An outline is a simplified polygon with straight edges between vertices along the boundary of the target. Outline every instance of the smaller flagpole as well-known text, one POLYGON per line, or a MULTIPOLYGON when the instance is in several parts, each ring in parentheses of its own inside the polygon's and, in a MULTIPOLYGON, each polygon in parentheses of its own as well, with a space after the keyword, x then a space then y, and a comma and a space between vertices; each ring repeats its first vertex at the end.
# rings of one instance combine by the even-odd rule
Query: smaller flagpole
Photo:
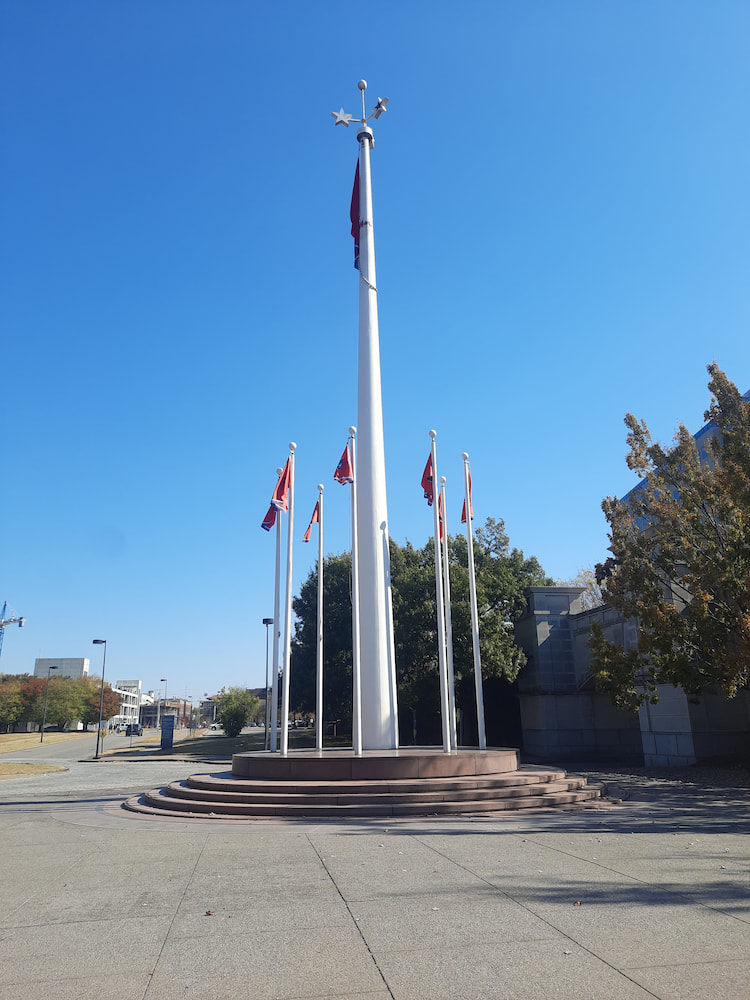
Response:
MULTIPOLYGON (((275 566, 274 615, 273 654, 271 724, 268 749, 275 753, 278 748, 278 687, 279 665, 280 613, 280 577, 281 555, 281 530, 282 510, 276 510, 276 543, 275 566)), ((276 474, 281 477, 283 469, 279 468, 276 474)))
POLYGON ((281 755, 286 756, 288 752, 288 731, 291 643, 292 599, 293 532, 294 528, 294 469, 296 444, 292 441, 289 446, 290 452, 289 460, 288 517, 286 585, 285 615, 284 622, 284 642, 281 735, 281 755))
POLYGON ((318 550, 318 593, 317 616, 316 707, 316 750, 322 751, 323 743, 323 575, 324 571, 323 558, 323 484, 318 484, 319 497, 318 502, 318 521, 319 525, 318 550))
POLYGON ((479 633, 479 624, 476 587, 476 580, 471 522, 473 517, 473 510, 471 492, 469 457, 468 453, 463 453, 464 469, 465 505, 471 611, 473 648, 479 748, 486 751, 486 738, 479 633))
POLYGON ((437 622, 438 630, 438 655, 440 686, 443 741, 444 753, 451 753, 449 700, 446 661, 446 648, 443 585, 441 565, 439 503, 439 491, 435 489, 438 482, 436 451, 436 430, 430 430, 432 467, 434 536, 437 622))
POLYGON ((457 750, 457 735, 455 693, 451 599, 450 585, 446 495, 445 490, 446 476, 441 476, 440 481, 440 493, 442 504, 442 509, 439 513, 441 517, 442 525, 443 567, 446 629, 447 670, 449 700, 450 720, 451 748, 457 750))
POLYGON ((358 481, 356 457, 356 440, 357 428, 353 426, 349 428, 351 452, 352 476, 352 491, 351 495, 352 507, 352 632, 353 648, 352 655, 353 677, 353 725, 352 729, 353 751, 355 756, 362 756, 362 713, 360 645, 359 596, 359 553, 357 523, 357 495, 358 481))

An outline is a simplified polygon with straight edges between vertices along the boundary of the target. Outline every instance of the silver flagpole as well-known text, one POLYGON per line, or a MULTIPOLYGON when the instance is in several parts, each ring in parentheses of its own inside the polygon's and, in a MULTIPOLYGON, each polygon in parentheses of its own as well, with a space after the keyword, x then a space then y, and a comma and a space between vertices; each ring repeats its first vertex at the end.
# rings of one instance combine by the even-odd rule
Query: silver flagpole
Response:
MULTIPOLYGON (((272 752, 276 752, 278 748, 278 688, 279 666, 279 639, 281 634, 280 619, 281 528, 282 510, 276 510, 276 544, 275 567, 274 616, 272 684, 271 729, 269 736, 269 748, 272 752)), ((280 478, 284 469, 278 468, 276 473, 280 478)))
POLYGON ((317 624, 316 717, 316 749, 322 752, 323 728, 323 575, 324 571, 323 556, 323 485, 318 483, 319 496, 318 500, 319 526, 318 559, 318 591, 317 624))
POLYGON ((290 450, 290 478, 288 496, 288 527, 287 550, 286 590, 284 629, 284 647, 283 670, 281 735, 281 755, 286 755, 288 751, 288 733, 291 643, 292 603, 292 574, 293 552, 294 510, 294 477, 296 444, 292 441, 289 446, 290 450))
POLYGON ((366 81, 357 83, 362 96, 362 118, 356 118, 342 110, 332 113, 336 125, 357 122, 359 150, 359 211, 355 206, 353 223, 359 249, 358 431, 357 508, 359 559, 358 589, 361 672, 361 719, 362 743, 366 749, 394 749, 397 745, 396 707, 393 663, 391 653, 393 648, 392 609, 386 606, 390 597, 387 535, 388 529, 376 275, 370 159, 374 138, 368 122, 386 112, 387 98, 379 99, 369 115, 364 112, 366 81))
POLYGON ((356 756, 362 756, 362 707, 361 674, 360 615, 359 579, 360 575, 358 527, 358 471, 355 438, 356 440, 357 428, 353 426, 349 428, 353 482, 351 495, 352 507, 352 628, 353 650, 352 658, 353 674, 353 708, 352 729, 353 751, 356 756))
POLYGON ((479 625, 477 601, 472 529, 471 524, 473 514, 471 495, 469 458, 468 453, 463 453, 465 497, 466 529, 468 556, 473 647, 479 748, 486 751, 486 738, 479 633, 479 625))
POLYGON ((439 495, 436 450, 436 431, 430 429, 433 487, 433 509, 437 620, 438 632, 438 653, 443 741, 444 753, 451 753, 449 698, 446 661, 446 647, 443 581, 442 577, 439 514, 439 495))
POLYGON ((445 486, 446 477, 442 476, 440 480, 441 486, 440 493, 442 501, 442 513, 441 517, 443 528, 442 536, 445 615, 448 686, 450 718, 451 746, 453 750, 457 749, 457 733, 455 699, 452 622, 449 564, 449 556, 445 486))

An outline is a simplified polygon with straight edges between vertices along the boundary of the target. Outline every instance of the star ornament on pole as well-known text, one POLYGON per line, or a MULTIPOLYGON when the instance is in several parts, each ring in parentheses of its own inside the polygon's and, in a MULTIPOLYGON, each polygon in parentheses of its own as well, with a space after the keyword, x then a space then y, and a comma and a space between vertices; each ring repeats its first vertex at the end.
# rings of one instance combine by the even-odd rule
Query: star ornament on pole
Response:
POLYGON ((366 114, 364 93, 367 88, 367 82, 361 79, 358 83, 358 87, 362 94, 362 118, 356 118, 352 115, 345 112, 342 106, 338 112, 331 112, 331 116, 335 119, 335 125, 344 124, 347 129, 351 121, 355 121, 359 124, 365 125, 372 118, 378 119, 382 114, 387 111, 388 97, 382 98, 378 98, 375 106, 372 110, 369 115, 366 114))

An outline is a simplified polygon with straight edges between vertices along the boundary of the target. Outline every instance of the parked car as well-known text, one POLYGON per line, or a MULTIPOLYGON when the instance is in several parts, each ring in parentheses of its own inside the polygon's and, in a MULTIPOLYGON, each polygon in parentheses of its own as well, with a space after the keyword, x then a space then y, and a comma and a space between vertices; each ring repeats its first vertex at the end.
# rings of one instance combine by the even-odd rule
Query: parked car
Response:
POLYGON ((131 724, 126 726, 125 733, 126 736, 141 736, 143 733, 143 727, 139 724, 131 724))

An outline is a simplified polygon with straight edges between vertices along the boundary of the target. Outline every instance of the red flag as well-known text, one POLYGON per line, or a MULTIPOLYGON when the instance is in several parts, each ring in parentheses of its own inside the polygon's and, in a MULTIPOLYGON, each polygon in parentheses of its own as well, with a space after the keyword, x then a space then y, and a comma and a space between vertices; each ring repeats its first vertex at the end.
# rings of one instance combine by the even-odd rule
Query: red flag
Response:
POLYGON ((308 527, 303 537, 303 542, 309 542, 310 540, 311 530, 312 524, 320 521, 320 509, 319 511, 320 504, 319 499, 315 507, 308 527))
POLYGON ((266 515, 265 516, 261 526, 265 531, 270 531, 276 522, 277 512, 277 508, 271 504, 266 515))
POLYGON ((351 465, 349 445, 348 442, 334 473, 334 479, 342 484, 351 484, 355 481, 351 465))
POLYGON ((442 491, 438 497, 438 506, 439 528, 439 536, 441 541, 443 539, 444 531, 444 521, 443 500, 442 491))
MULTIPOLYGON (((474 515, 473 511, 472 484, 471 473, 469 470, 469 509, 470 517, 473 521, 474 515)), ((466 523, 466 500, 464 500, 462 510, 461 523, 466 523)))
POLYGON ((354 240, 354 267, 359 270, 360 238, 360 185, 359 162, 358 160, 356 168, 350 209, 351 229, 351 233, 354 240))
POLYGON ((430 452, 421 481, 421 485, 424 491, 424 496, 427 500, 429 506, 432 506, 434 497, 433 486, 432 454, 430 452))
POLYGON ((271 505, 278 510, 288 510, 288 495, 291 477, 291 469, 290 460, 288 457, 271 499, 271 505))

